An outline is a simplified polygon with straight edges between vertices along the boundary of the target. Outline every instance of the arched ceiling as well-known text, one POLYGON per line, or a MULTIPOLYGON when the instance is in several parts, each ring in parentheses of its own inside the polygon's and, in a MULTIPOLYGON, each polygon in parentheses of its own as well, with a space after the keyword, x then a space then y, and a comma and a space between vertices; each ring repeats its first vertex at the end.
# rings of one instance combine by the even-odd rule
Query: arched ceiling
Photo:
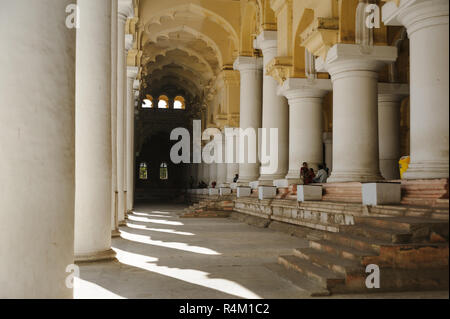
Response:
MULTIPOLYGON (((194 96, 202 97, 207 96, 221 70, 232 65, 239 48, 238 27, 239 16, 230 20, 230 16, 239 14, 239 10, 223 10, 228 3, 233 3, 229 9, 233 9, 236 5, 235 1, 221 1, 217 0, 199 1, 203 5, 190 3, 186 4, 186 0, 173 0, 159 1, 141 0, 140 5, 141 21, 144 31, 141 38, 143 77, 149 90, 167 88, 182 88, 194 96)), ((236 9, 240 7, 238 2, 236 9)))

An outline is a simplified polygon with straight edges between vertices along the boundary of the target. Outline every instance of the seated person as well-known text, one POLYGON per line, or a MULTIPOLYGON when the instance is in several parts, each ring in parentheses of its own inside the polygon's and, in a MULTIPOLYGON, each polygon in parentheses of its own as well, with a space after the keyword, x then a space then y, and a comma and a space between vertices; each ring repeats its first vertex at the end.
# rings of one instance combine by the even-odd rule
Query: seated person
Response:
POLYGON ((327 181, 328 175, 322 164, 321 164, 317 167, 319 167, 317 174, 313 180, 314 183, 326 183, 327 181))

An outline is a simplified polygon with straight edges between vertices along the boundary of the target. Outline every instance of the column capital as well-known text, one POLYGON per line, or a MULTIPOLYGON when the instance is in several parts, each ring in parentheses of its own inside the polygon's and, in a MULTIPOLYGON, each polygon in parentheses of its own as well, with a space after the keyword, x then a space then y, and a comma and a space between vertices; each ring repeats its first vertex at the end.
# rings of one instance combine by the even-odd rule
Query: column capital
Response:
POLYGON ((378 101, 381 102, 399 102, 404 98, 409 95, 409 86, 408 84, 398 83, 380 83, 382 82, 378 83, 378 101))
POLYGON ((137 67, 132 66, 128 66, 127 69, 127 75, 128 79, 132 79, 134 81, 136 78, 139 72, 139 68, 137 67))
POLYGON ((331 80, 327 79, 316 79, 312 81, 304 78, 288 78, 282 85, 278 87, 277 94, 280 96, 285 96, 290 102, 294 99, 309 98, 321 98, 325 96, 329 91, 332 91, 332 85, 331 80))
POLYGON ((335 44, 329 51, 325 63, 325 67, 332 77, 332 81, 336 79, 337 76, 345 76, 344 73, 348 73, 350 71, 369 71, 376 72, 385 64, 395 62, 397 58, 397 48, 392 46, 374 46, 370 48, 370 52, 366 54, 361 50, 361 46, 357 44, 335 44))
POLYGON ((396 26, 402 25, 406 27, 409 37, 418 30, 436 25, 448 24, 449 6, 448 0, 402 0, 398 7, 395 2, 389 2, 384 5, 382 9, 382 18, 385 25, 396 26))
POLYGON ((234 70, 243 71, 248 71, 261 70, 262 72, 263 64, 263 58, 259 57, 239 56, 235 61, 233 65, 234 70))

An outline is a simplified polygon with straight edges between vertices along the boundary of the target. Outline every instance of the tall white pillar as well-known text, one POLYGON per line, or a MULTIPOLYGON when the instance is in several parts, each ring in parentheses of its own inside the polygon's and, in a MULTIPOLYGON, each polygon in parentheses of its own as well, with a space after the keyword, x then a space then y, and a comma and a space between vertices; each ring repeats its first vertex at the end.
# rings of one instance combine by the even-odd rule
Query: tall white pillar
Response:
POLYGON ((75 183, 74 176, 75 160, 75 38, 76 30, 65 27, 66 18, 65 11, 71 0, 45 0, 37 2, 22 1, 1 1, 0 20, 0 38, 6 46, 0 56, 0 181, 0 298, 73 298, 73 290, 66 286, 66 267, 73 264, 74 226, 74 205, 75 183))
POLYGON ((385 83, 378 83, 378 109, 379 143, 379 152, 380 170, 383 177, 388 180, 394 180, 400 178, 399 166, 398 162, 402 154, 400 154, 400 109, 403 98, 407 96, 409 88, 407 84, 385 83))
MULTIPOLYGON (((239 174, 239 134, 233 134, 239 130, 238 128, 233 128, 229 127, 225 129, 225 135, 224 160, 226 163, 226 183, 228 184, 233 183, 234 177, 235 179, 236 174, 239 174)), ((256 172, 260 169, 257 166, 255 170, 256 172)))
POLYGON ((199 184, 203 179, 203 169, 204 163, 200 163, 198 164, 194 164, 197 165, 198 169, 197 170, 197 178, 196 182, 194 186, 194 188, 197 188, 199 184))
POLYGON ((117 176, 117 59, 118 25, 118 0, 113 0, 111 7, 111 74, 111 128, 112 158, 112 189, 111 220, 111 231, 112 237, 118 237, 120 234, 119 230, 118 211, 118 199, 117 176))
POLYGON ((296 78, 288 78, 279 89, 279 94, 283 95, 288 99, 289 105, 289 170, 286 178, 290 184, 298 184, 300 181, 300 169, 303 162, 307 162, 310 167, 317 169, 319 164, 323 163, 323 127, 322 106, 323 98, 331 88, 331 82, 328 80, 317 79, 312 82, 306 79, 296 78))
POLYGON ((335 44, 328 53, 326 63, 327 70, 330 74, 333 85, 333 170, 328 182, 369 181, 382 180, 379 168, 378 125, 378 106, 377 97, 378 71, 382 66, 384 62, 392 62, 396 60, 398 50, 394 47, 380 46, 374 46, 370 54, 363 54, 359 45, 349 44, 335 44))
POLYGON ((134 82, 138 74, 138 67, 127 67, 127 93, 126 116, 126 187, 127 191, 126 210, 127 212, 131 212, 134 207, 134 181, 135 173, 134 138, 135 116, 134 112, 135 108, 134 97, 134 82))
POLYGON ((406 0, 397 8, 394 3, 383 6, 383 19, 386 25, 405 25, 410 41, 410 139, 411 160, 408 169, 403 178, 412 179, 448 178, 449 174, 449 41, 449 0, 406 0))
MULTIPOLYGON (((284 179, 288 172, 289 158, 289 110, 287 101, 285 97, 277 95, 278 84, 276 80, 269 75, 268 76, 264 70, 263 85, 262 129, 266 129, 266 141, 262 141, 265 145, 268 153, 270 149, 270 128, 274 128, 278 130, 278 155, 270 155, 277 161, 275 167, 277 167, 275 171, 272 170, 271 165, 262 163, 261 167, 259 180, 261 184, 265 184, 272 185, 274 180, 280 179, 284 179)), ((277 54, 277 31, 263 31, 257 38, 255 42, 255 47, 261 49, 263 53, 263 62, 265 71, 268 64, 277 54)))
POLYGON ((126 84, 125 80, 126 76, 126 61, 125 38, 125 24, 128 18, 133 16, 132 0, 119 0, 118 18, 117 67, 117 126, 116 130, 117 134, 117 179, 118 201, 118 215, 119 225, 125 225, 125 204, 126 200, 124 190, 126 186, 125 175, 125 165, 126 161, 125 154, 125 127, 126 89, 125 91, 126 84))
POLYGON ((75 174, 76 180, 75 203, 75 261, 88 261, 114 258, 115 253, 111 248, 111 137, 111 111, 110 107, 111 97, 111 0, 79 0, 78 4, 80 12, 80 23, 82 27, 77 30, 76 45, 76 118, 75 126, 76 132, 76 165, 75 174))
POLYGON ((331 171, 333 167, 332 160, 332 149, 333 145, 332 132, 325 132, 323 133, 324 153, 325 151, 324 158, 325 164, 327 168, 331 171))
POLYGON ((203 163, 203 180, 209 187, 210 183, 210 165, 212 164, 203 163))
POLYGON ((258 149, 260 144, 258 140, 258 130, 262 124, 262 89, 263 79, 262 75, 263 59, 256 57, 249 57, 239 56, 234 64, 234 69, 240 70, 240 127, 243 131, 249 129, 254 130, 256 138, 256 145, 252 146, 248 145, 248 140, 242 135, 240 138, 240 143, 244 143, 244 162, 239 164, 239 182, 246 183, 259 179, 260 165, 258 158, 258 149), (249 161, 248 152, 251 151, 250 156, 254 156, 255 161, 249 161))
POLYGON ((214 162, 213 163, 207 164, 209 169, 209 186, 211 186, 214 181, 217 183, 218 171, 217 166, 218 168, 218 164, 214 162))
POLYGON ((222 154, 222 158, 219 159, 219 163, 216 164, 217 170, 217 187, 227 182, 227 165, 225 157, 225 136, 226 135, 222 134, 222 141, 218 143, 220 144, 218 146, 221 150, 222 154))

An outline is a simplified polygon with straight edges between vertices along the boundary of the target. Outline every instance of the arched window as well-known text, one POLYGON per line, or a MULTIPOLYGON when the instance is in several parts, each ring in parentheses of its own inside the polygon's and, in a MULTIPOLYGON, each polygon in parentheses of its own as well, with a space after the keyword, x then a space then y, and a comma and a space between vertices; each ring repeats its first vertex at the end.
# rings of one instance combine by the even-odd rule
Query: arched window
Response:
POLYGON ((186 108, 185 101, 184 97, 180 96, 176 96, 174 100, 174 109, 180 109, 184 110, 186 108))
POLYGON ((148 178, 148 170, 147 163, 143 162, 140 165, 139 175, 139 179, 143 180, 147 180, 148 178))
POLYGON ((146 99, 143 100, 142 108, 153 108, 153 97, 150 95, 146 95, 146 99))
POLYGON ((168 178, 168 167, 166 163, 164 161, 160 166, 160 179, 163 180, 167 180, 168 178))
POLYGON ((163 95, 159 97, 158 104, 158 108, 161 109, 168 109, 169 105, 169 100, 167 96, 163 95))

